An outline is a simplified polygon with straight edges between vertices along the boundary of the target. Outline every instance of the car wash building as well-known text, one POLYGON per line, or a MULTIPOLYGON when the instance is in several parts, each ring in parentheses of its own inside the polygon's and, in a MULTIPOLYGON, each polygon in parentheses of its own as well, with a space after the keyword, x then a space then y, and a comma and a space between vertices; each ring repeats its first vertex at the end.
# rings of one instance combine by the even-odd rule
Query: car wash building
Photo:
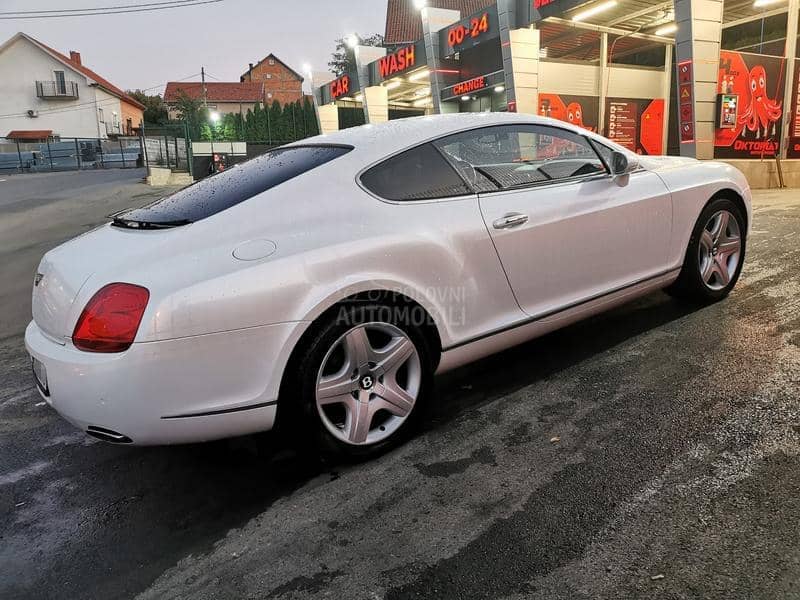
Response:
POLYGON ((407 116, 458 112, 507 111, 546 115, 596 131, 640 154, 670 154, 730 161, 745 171, 754 187, 777 185, 779 156, 787 184, 800 185, 800 159, 800 135, 800 62, 798 58, 798 0, 430 0, 420 9, 413 0, 389 0, 384 49, 353 44, 354 70, 314 89, 323 132, 363 122, 375 123, 407 116))

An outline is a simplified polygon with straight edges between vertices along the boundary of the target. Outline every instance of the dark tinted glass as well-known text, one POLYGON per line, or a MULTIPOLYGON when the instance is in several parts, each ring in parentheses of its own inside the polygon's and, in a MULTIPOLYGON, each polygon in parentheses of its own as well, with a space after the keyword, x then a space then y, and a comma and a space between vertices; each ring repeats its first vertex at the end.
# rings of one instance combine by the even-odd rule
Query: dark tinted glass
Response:
POLYGON ((365 187, 380 197, 391 200, 414 200, 439 198, 469 194, 470 190, 454 170, 431 144, 425 144, 395 156, 366 171, 361 177, 361 181, 365 187))
POLYGON ((207 178, 149 205, 117 216, 114 223, 179 224, 198 221, 225 210, 275 186, 349 152, 353 148, 334 146, 300 146, 274 150, 207 178))

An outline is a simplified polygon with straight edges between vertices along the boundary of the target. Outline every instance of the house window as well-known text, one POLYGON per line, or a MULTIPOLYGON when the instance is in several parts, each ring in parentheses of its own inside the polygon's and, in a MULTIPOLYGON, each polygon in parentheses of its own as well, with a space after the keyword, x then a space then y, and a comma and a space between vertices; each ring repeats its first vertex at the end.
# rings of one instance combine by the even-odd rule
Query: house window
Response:
POLYGON ((269 59, 268 62, 269 65, 274 66, 275 64, 275 60, 273 59, 269 59))
POLYGON ((56 89, 58 94, 66 95, 66 84, 64 71, 54 71, 54 75, 56 84, 56 89))
POLYGON ((272 78, 272 74, 267 73, 266 76, 267 79, 271 79, 272 78))
POLYGON ((98 114, 99 122, 104 123, 104 113, 102 108, 98 108, 98 114))
POLYGON ((128 118, 126 121, 126 134, 128 135, 132 135, 133 131, 132 123, 132 119, 128 118))
POLYGON ((270 92, 267 93, 267 98, 270 99, 273 97, 273 94, 270 92))

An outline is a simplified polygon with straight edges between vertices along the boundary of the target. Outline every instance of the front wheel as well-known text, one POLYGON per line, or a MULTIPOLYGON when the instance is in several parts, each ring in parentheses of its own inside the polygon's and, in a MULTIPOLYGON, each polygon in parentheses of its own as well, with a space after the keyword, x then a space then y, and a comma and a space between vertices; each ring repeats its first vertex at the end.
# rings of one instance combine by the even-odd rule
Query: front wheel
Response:
POLYGON ((675 283, 666 290, 670 295, 689 300, 703 302, 713 302, 725 298, 736 284, 740 275, 745 255, 746 223, 740 208, 728 198, 719 198, 710 202, 701 213, 690 239, 681 273, 675 283))
POLYGON ((302 427, 313 433, 323 453, 335 457, 355 459, 367 458, 378 454, 402 441, 418 421, 432 383, 433 366, 426 338, 419 327, 404 321, 392 307, 373 305, 358 305, 343 308, 324 323, 307 347, 307 352, 298 369, 300 397, 304 415, 302 427))

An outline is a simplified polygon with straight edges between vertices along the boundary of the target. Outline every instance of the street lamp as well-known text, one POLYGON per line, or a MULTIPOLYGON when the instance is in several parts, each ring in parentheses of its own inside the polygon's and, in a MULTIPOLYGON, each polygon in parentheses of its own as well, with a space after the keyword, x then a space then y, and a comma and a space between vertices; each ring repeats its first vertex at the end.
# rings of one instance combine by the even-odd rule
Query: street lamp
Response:
POLYGON ((426 5, 426 0, 414 0, 413 4, 415 9, 418 10, 422 10, 426 5))
POLYGON ((357 47, 359 43, 359 39, 357 35, 355 34, 350 34, 345 38, 345 42, 348 47, 352 49, 356 48, 357 47))
POLYGON ((210 114, 210 120, 215 124, 220 120, 220 116, 219 112, 213 110, 210 114))

